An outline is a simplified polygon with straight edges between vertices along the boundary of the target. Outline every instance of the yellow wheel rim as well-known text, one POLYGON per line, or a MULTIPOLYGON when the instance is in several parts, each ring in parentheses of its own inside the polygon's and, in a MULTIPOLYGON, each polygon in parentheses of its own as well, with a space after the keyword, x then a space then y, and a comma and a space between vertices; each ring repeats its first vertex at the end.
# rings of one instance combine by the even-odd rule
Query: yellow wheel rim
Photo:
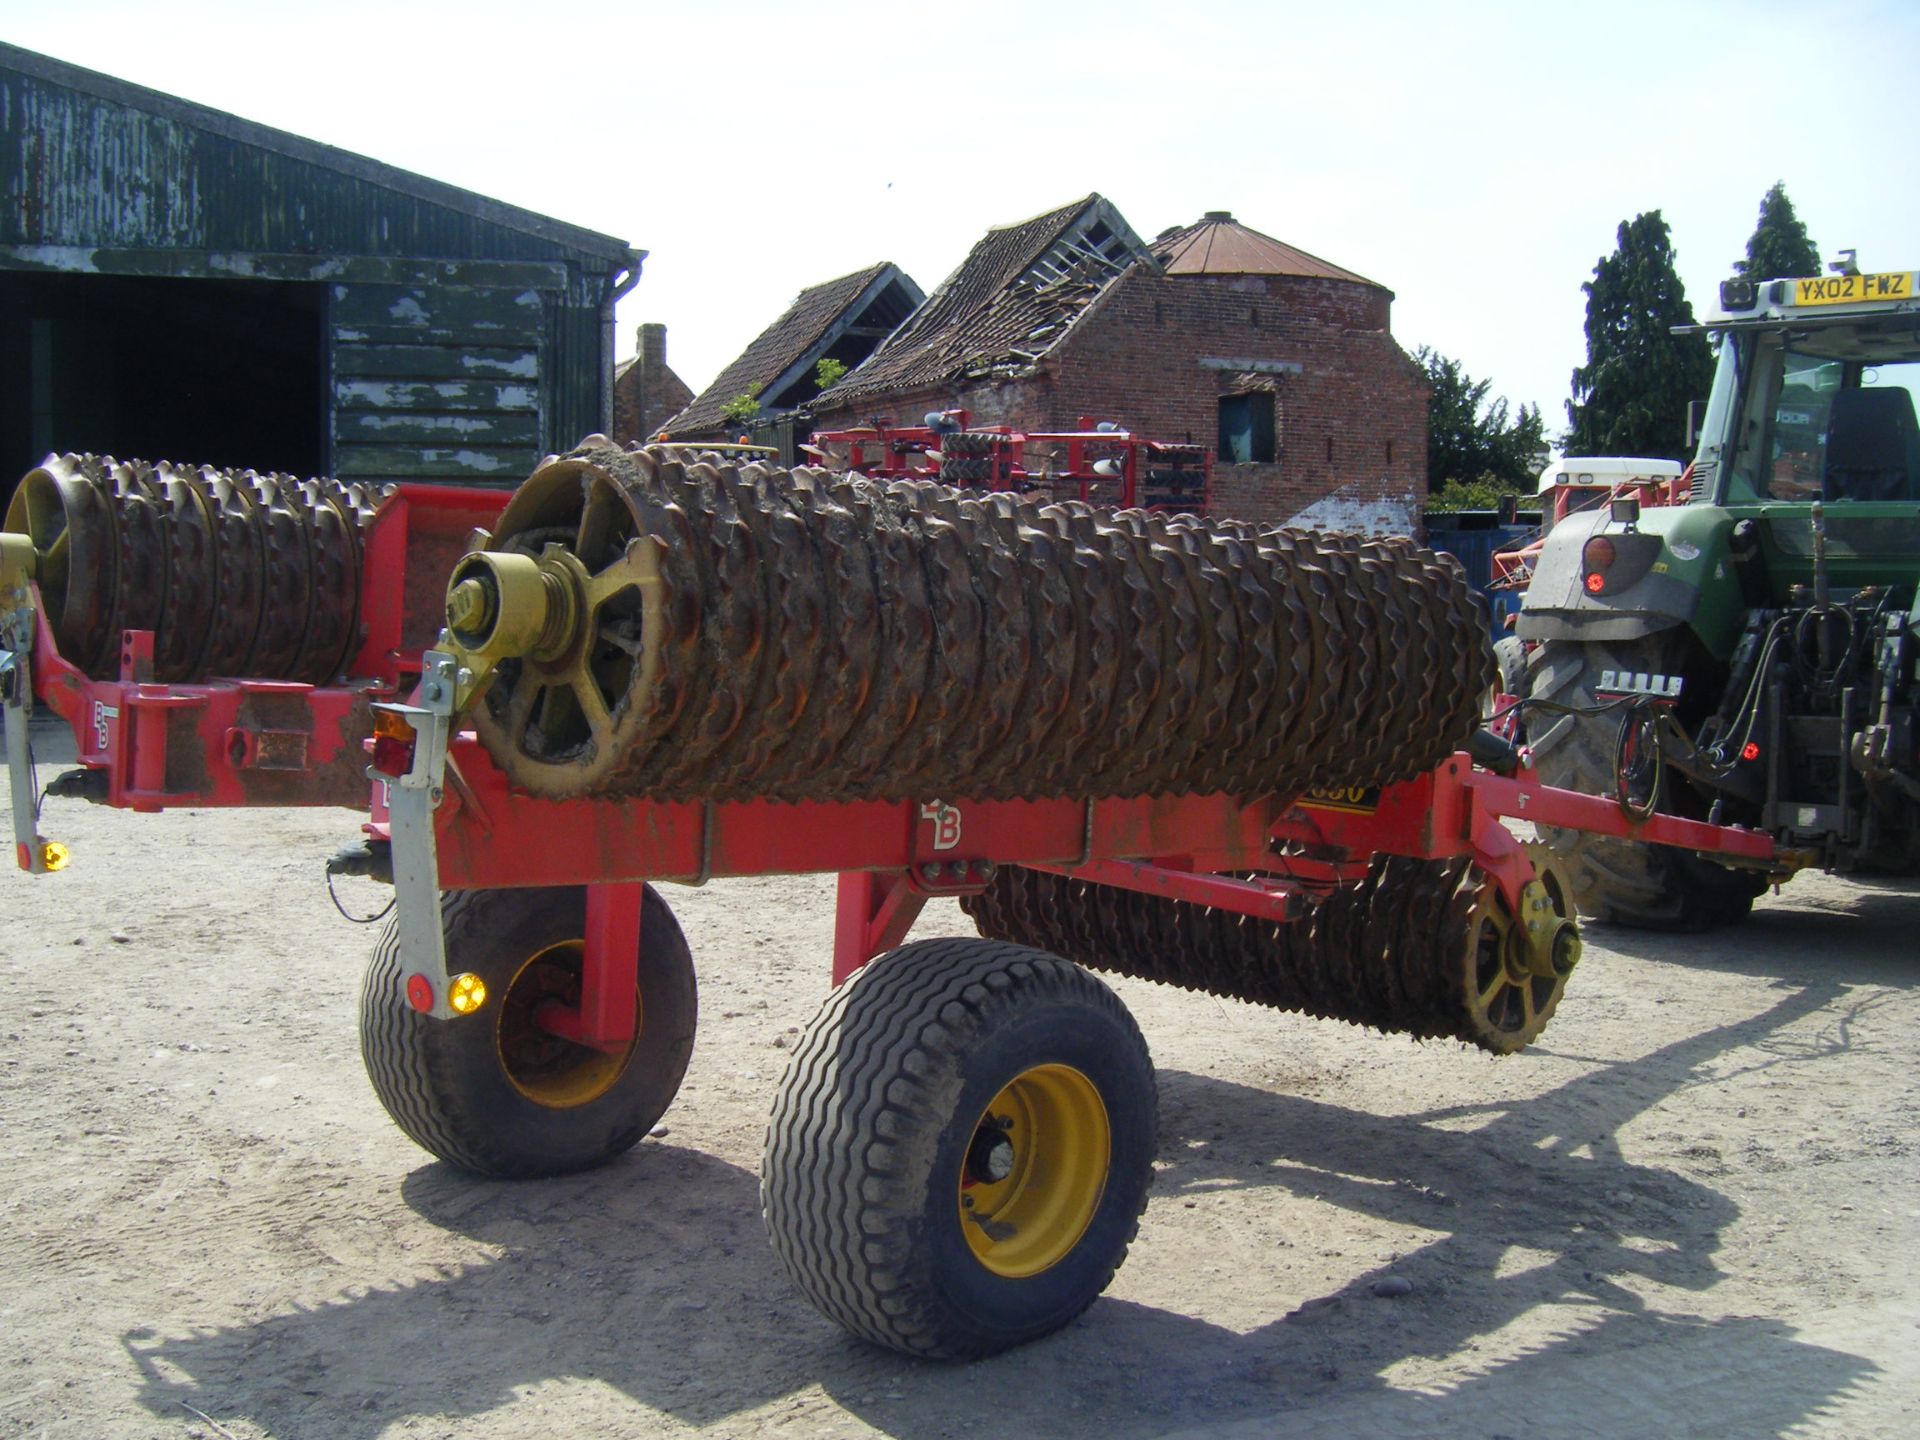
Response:
POLYGON ((541 1029, 534 1016, 542 1004, 555 1003, 578 1006, 585 944, 576 940, 553 945, 532 955, 519 969, 500 1001, 495 1034, 501 1068, 517 1091, 534 1103, 556 1109, 576 1108, 598 1099, 614 1086, 626 1069, 638 1043, 642 1018, 637 994, 634 1039, 622 1052, 608 1052, 574 1043, 541 1029))
MULTIPOLYGON (((1544 973, 1531 964, 1526 932, 1507 909, 1491 879, 1482 877, 1466 912, 1465 943, 1462 957, 1471 1022, 1484 1041, 1503 1052, 1517 1051, 1539 1035, 1558 1003, 1567 981, 1566 974, 1544 973)), ((1574 914, 1570 886, 1547 850, 1529 846, 1529 854, 1542 892, 1556 918, 1570 920, 1574 914)))
POLYGON ((1065 1065, 1047 1064, 1024 1071, 1000 1091, 978 1119, 962 1164, 958 1199, 963 1235, 976 1258, 990 1271, 1005 1278, 1026 1278, 1056 1265, 1074 1249, 1093 1220, 1107 1181, 1111 1156, 1111 1126, 1099 1091, 1081 1071, 1065 1065))

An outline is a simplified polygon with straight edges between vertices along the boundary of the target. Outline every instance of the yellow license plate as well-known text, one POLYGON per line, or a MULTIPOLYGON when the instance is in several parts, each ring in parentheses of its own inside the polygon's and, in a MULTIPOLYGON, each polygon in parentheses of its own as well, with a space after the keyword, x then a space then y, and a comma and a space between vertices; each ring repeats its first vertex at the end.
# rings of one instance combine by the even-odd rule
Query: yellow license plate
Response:
POLYGON ((1795 304, 1802 306, 1812 306, 1875 301, 1895 301, 1913 298, 1913 272, 1894 272, 1881 274, 1837 275, 1795 281, 1795 304))

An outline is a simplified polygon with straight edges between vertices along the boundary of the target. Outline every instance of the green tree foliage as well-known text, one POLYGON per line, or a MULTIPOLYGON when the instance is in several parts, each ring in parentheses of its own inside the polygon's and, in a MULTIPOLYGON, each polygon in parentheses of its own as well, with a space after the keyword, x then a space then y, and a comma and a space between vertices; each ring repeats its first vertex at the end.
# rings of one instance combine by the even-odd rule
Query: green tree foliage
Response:
POLYGON ((724 419, 735 424, 747 424, 757 418, 760 412, 759 403, 755 396, 747 392, 743 392, 724 404, 721 412, 724 419))
POLYGON ((1738 276, 1759 280, 1786 277, 1813 277, 1821 273, 1818 251, 1796 213, 1782 182, 1776 182, 1761 200, 1757 226, 1747 243, 1745 259, 1734 261, 1734 273, 1738 276))
POLYGON ((1694 324, 1694 316, 1677 273, 1669 228, 1657 209, 1620 224, 1615 252, 1596 263, 1593 279, 1585 283, 1587 363, 1573 372, 1566 451, 1569 455, 1619 455, 1683 459, 1685 418, 1689 401, 1706 396, 1712 373, 1712 354, 1704 335, 1672 335, 1672 326, 1694 324))
POLYGON ((816 363, 814 380, 819 391, 824 391, 839 381, 847 372, 848 367, 843 361, 830 357, 824 357, 816 363))
POLYGON ((1429 513, 1446 513, 1496 510, 1504 498, 1518 495, 1520 487, 1488 478, 1467 481, 1449 480, 1440 488, 1432 492, 1424 508, 1429 513))
POLYGON ((1506 397, 1487 400, 1492 381, 1468 376, 1460 362, 1423 346, 1413 354, 1431 386, 1428 438, 1428 485, 1432 493, 1458 484, 1486 482, 1490 493, 1531 491, 1545 442, 1539 408, 1523 404, 1510 422, 1506 397))

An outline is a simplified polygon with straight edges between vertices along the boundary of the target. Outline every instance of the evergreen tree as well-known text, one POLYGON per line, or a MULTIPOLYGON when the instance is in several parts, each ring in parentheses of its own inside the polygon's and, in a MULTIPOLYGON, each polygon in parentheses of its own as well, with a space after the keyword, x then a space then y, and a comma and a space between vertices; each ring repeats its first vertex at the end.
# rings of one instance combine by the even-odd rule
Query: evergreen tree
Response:
POLYGON ((1758 281, 1786 277, 1813 277, 1822 273, 1817 248, 1810 239, 1805 225, 1799 220, 1782 182, 1776 182, 1761 200, 1757 226, 1747 243, 1745 259, 1734 261, 1734 275, 1758 281))
POLYGON ((1502 396, 1487 404, 1491 380, 1473 380, 1459 361, 1422 346, 1413 354, 1431 386, 1428 450, 1429 491, 1437 491, 1450 482, 1488 481, 1498 491, 1530 490, 1546 442, 1539 408, 1523 404, 1510 424, 1508 401, 1502 396))
POLYGON ((1676 271, 1669 228, 1657 209, 1619 225, 1616 251, 1597 262, 1593 279, 1585 283, 1587 363, 1573 372, 1566 451, 1572 455, 1615 455, 1683 459, 1685 418, 1689 401, 1705 397, 1712 375, 1712 355, 1704 335, 1672 335, 1672 326, 1694 324, 1694 316, 1676 271))

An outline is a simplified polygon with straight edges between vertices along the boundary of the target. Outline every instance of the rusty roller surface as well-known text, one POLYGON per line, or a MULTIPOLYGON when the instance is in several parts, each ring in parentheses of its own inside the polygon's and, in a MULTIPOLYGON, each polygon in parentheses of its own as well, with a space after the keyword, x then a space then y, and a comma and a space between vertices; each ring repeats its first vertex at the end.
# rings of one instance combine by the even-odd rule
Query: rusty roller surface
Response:
MULTIPOLYGON (((1017 867, 1000 868, 985 891, 960 902, 983 936, 1046 950, 1095 969, 1421 1038, 1456 1038, 1496 1053, 1516 1052, 1540 1033, 1565 990, 1566 971, 1530 964, 1519 926, 1499 903, 1493 885, 1466 860, 1424 860, 1376 855, 1363 882, 1337 891, 1296 923, 1280 924, 1229 911, 1017 867)), ((1560 876, 1543 868, 1544 893, 1560 918, 1572 914, 1560 876)))
POLYGON ((1480 606, 1455 561, 1399 539, 1372 540, 958 491, 929 482, 896 482, 593 444, 543 465, 514 495, 488 547, 499 569, 479 555, 454 576, 454 639, 522 613, 536 616, 525 645, 499 663, 476 716, 483 742, 515 782, 543 795, 628 794, 675 800, 1093 797, 1205 791, 1247 795, 1386 783, 1420 774, 1467 740, 1494 669, 1480 606), (504 590, 508 563, 531 577, 533 603, 504 590))
POLYGON ((155 679, 184 683, 220 676, 324 683, 338 674, 358 643, 363 532, 376 500, 364 487, 333 481, 82 455, 51 456, 22 479, 6 515, 6 530, 31 536, 37 556, 36 577, 61 654, 92 677, 108 678, 118 673, 121 632, 130 628, 153 631, 155 679))

